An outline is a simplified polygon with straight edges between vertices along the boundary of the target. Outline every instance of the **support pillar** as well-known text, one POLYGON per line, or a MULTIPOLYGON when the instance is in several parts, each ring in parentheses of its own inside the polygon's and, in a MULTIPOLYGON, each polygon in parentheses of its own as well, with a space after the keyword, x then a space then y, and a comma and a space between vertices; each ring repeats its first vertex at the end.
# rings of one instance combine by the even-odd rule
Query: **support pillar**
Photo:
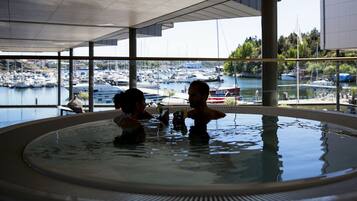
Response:
MULTIPOLYGON (((262 27, 262 58, 277 58, 277 0, 263 0, 261 3, 261 11, 262 15, 261 19, 262 27)), ((263 91, 262 98, 263 106, 277 106, 278 102, 277 81, 278 77, 277 62, 263 62, 262 77, 262 87, 263 91)))
POLYGON ((7 72, 10 72, 10 64, 9 59, 6 59, 7 65, 7 72))
MULTIPOLYGON (((340 111, 340 71, 339 66, 340 68, 340 63, 341 62, 337 61, 336 66, 336 110, 339 111, 340 111)), ((336 50, 336 57, 340 57, 340 51, 338 50, 336 50)))
POLYGON ((136 38, 136 29, 134 28, 129 28, 129 68, 129 88, 136 88, 137 86, 137 71, 136 60, 133 60, 137 57, 136 38))
POLYGON ((69 62, 69 99, 70 101, 73 97, 73 48, 70 48, 69 51, 69 57, 70 55, 69 62))
POLYGON ((58 100, 57 98, 57 105, 61 105, 61 52, 58 52, 58 71, 57 86, 58 93, 57 96, 58 100))
POLYGON ((88 81, 89 85, 88 88, 88 92, 89 112, 93 112, 94 108, 94 72, 94 42, 90 41, 89 44, 89 72, 88 81))

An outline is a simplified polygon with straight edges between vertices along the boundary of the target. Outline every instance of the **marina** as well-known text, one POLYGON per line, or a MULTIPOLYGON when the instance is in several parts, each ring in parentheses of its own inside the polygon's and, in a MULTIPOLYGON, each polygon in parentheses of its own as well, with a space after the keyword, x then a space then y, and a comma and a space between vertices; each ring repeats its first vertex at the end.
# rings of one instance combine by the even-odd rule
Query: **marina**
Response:
MULTIPOLYGON (((7 87, 1 86, 0 90, 2 94, 8 94, 0 100, 0 105, 17 104, 35 104, 37 98, 37 104, 56 104, 57 88, 52 86, 50 87, 28 87, 24 88, 14 87, 7 87)), ((261 79, 253 79, 222 75, 221 77, 225 82, 209 82, 210 88, 213 89, 223 89, 212 97, 225 97, 228 89, 233 88, 239 89, 239 93, 234 93, 229 96, 235 96, 239 97, 239 103, 252 102, 256 100, 261 100, 261 79)), ((176 99, 180 99, 180 103, 187 103, 187 92, 189 83, 183 82, 170 82, 156 81, 150 82, 138 82, 138 88, 145 92, 148 102, 158 102, 169 97, 173 101, 176 99)), ((112 85, 104 81, 101 85, 99 81, 94 85, 95 103, 100 104, 112 104, 112 98, 115 94, 127 89, 128 85, 127 82, 119 85, 112 85)), ((301 83, 299 86, 301 90, 301 99, 305 99, 318 98, 325 94, 325 96, 335 97, 334 93, 336 86, 325 85, 321 84, 315 84, 301 83)), ((296 83, 289 81, 279 81, 279 93, 282 97, 283 92, 287 92, 290 99, 294 99, 296 96, 296 83)), ((73 89, 74 93, 86 92, 88 89, 88 83, 77 83, 73 89)), ((68 86, 64 85, 61 88, 62 98, 62 102, 64 105, 68 97, 68 86)), ((341 86, 343 93, 347 95, 352 87, 357 86, 352 83, 341 86)))
MULTIPOLYGON (((259 74, 239 73, 235 75, 227 75, 223 73, 223 67, 220 62, 207 63, 196 61, 198 62, 186 62, 172 63, 168 62, 156 63, 139 63, 137 74, 137 87, 144 92, 148 104, 156 104, 161 103, 169 105, 176 104, 188 104, 187 91, 191 81, 200 80, 208 83, 211 89, 210 96, 207 101, 211 104, 257 104, 262 100, 262 79, 259 74)), ((56 100, 58 83, 61 84, 61 103, 65 104, 69 97, 69 84, 70 74, 67 63, 63 64, 60 82, 57 81, 58 74, 55 62, 51 61, 40 62, 36 60, 18 60, 15 67, 8 61, 4 63, 8 65, 0 74, 0 85, 6 93, 11 94, 0 102, 5 105, 10 103, 33 104, 37 105, 46 104, 55 104, 56 100), (26 96, 26 100, 16 98, 25 94, 35 94, 26 96), (46 91, 51 96, 41 95, 42 91, 46 91)), ((336 99, 336 76, 323 79, 318 78, 317 73, 314 78, 312 74, 308 76, 304 74, 305 70, 300 70, 299 82, 297 82, 296 71, 281 73, 278 83, 279 100, 290 101, 307 99, 313 102, 320 102, 322 98, 336 99)), ((97 61, 94 67, 93 86, 93 103, 110 105, 115 94, 120 93, 129 88, 129 67, 127 62, 123 61, 97 61)), ((81 97, 84 104, 88 104, 89 75, 88 64, 80 61, 75 64, 73 71, 73 94, 81 97)), ((351 98, 351 89, 356 88, 355 77, 345 73, 340 73, 341 102, 349 102, 351 98)))
POLYGON ((357 155, 353 154, 357 143, 357 60, 356 19, 357 1, 319 0, 221 0, 207 1, 193 0, 173 1, 161 0, 149 1, 135 0, 85 1, 81 0, 59 1, 38 0, 34 1, 2 1, 2 19, 0 33, 0 153, 0 198, 5 201, 80 200, 158 200, 162 201, 225 200, 337 200, 357 200, 357 155))

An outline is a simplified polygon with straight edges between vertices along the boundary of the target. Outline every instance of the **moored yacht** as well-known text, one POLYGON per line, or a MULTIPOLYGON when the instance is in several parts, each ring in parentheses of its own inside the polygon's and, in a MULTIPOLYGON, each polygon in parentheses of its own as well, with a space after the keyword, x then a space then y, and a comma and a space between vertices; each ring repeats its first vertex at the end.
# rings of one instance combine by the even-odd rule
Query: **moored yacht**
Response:
POLYGON ((281 76, 281 80, 288 81, 292 81, 297 79, 296 73, 294 72, 289 72, 287 73, 282 73, 281 76))
POLYGON ((325 80, 316 80, 311 83, 313 85, 328 86, 333 86, 334 84, 334 82, 327 80, 323 79, 325 80))
POLYGON ((218 88, 214 88, 210 89, 210 95, 208 98, 207 102, 210 103, 224 103, 226 99, 230 97, 234 97, 237 100, 241 99, 240 98, 240 87, 220 87, 218 88))
MULTIPOLYGON (((107 92, 116 93, 121 91, 119 87, 110 85, 111 84, 105 83, 95 83, 93 87, 93 89, 94 93, 99 92, 104 93, 102 92, 107 92)), ((89 87, 88 83, 81 83, 73 86, 73 93, 77 94, 81 92, 87 92, 89 87)), ((64 88, 68 89, 69 87, 67 86, 64 88)))

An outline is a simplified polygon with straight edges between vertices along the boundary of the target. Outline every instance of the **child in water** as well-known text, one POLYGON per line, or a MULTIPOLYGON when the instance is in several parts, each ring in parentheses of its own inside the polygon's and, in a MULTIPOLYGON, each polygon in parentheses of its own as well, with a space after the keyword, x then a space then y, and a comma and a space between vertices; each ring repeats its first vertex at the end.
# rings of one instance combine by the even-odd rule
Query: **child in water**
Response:
MULTIPOLYGON (((144 96, 143 92, 135 88, 131 88, 122 93, 119 98, 119 106, 124 114, 118 116, 118 117, 114 118, 114 122, 123 129, 122 135, 115 138, 114 144, 137 144, 145 142, 145 133, 144 129, 139 120, 151 119, 153 116, 145 110, 146 105, 144 96)), ((158 119, 162 120, 166 124, 168 121, 168 113, 158 119)))

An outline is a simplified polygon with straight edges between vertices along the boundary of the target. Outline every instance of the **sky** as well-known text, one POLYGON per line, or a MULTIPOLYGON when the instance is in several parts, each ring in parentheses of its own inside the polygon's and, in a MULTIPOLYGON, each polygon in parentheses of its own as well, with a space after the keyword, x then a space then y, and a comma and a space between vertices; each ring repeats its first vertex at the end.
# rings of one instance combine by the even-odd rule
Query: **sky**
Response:
MULTIPOLYGON (((152 57, 217 57, 224 58, 228 57, 231 52, 235 50, 238 45, 243 43, 246 38, 256 36, 261 39, 261 17, 246 17, 244 18, 226 19, 218 20, 218 31, 219 39, 217 43, 217 31, 216 20, 180 23, 176 23, 172 29, 164 30, 161 37, 141 38, 137 39, 137 56, 152 57), (219 49, 217 46, 219 43, 219 49)), ((278 36, 282 35, 286 36, 295 31, 298 23, 302 33, 311 31, 314 27, 320 30, 320 0, 282 0, 278 5, 278 36)), ((94 51, 95 56, 128 56, 128 40, 118 41, 118 46, 108 47, 96 47, 94 51)), ((88 56, 88 48, 74 48, 74 56, 88 56)), ((67 52, 62 55, 68 55, 67 52)))
MULTIPOLYGON (((209 21, 190 22, 182 23, 176 23, 173 29, 164 30, 162 37, 141 38, 137 40, 137 56, 154 57, 218 57, 216 19, 209 21)), ((278 36, 282 35, 286 36, 295 31, 298 23, 302 33, 308 32, 315 28, 320 29, 320 0, 282 0, 278 5, 278 36)), ((218 20, 219 40, 219 57, 226 58, 240 44, 242 44, 247 37, 254 36, 261 38, 261 17, 248 17, 241 18, 218 20)), ((100 51, 101 47, 96 51, 94 55, 103 56, 107 54, 119 56, 128 56, 128 40, 119 42, 118 46, 109 48, 111 51, 100 51)))

